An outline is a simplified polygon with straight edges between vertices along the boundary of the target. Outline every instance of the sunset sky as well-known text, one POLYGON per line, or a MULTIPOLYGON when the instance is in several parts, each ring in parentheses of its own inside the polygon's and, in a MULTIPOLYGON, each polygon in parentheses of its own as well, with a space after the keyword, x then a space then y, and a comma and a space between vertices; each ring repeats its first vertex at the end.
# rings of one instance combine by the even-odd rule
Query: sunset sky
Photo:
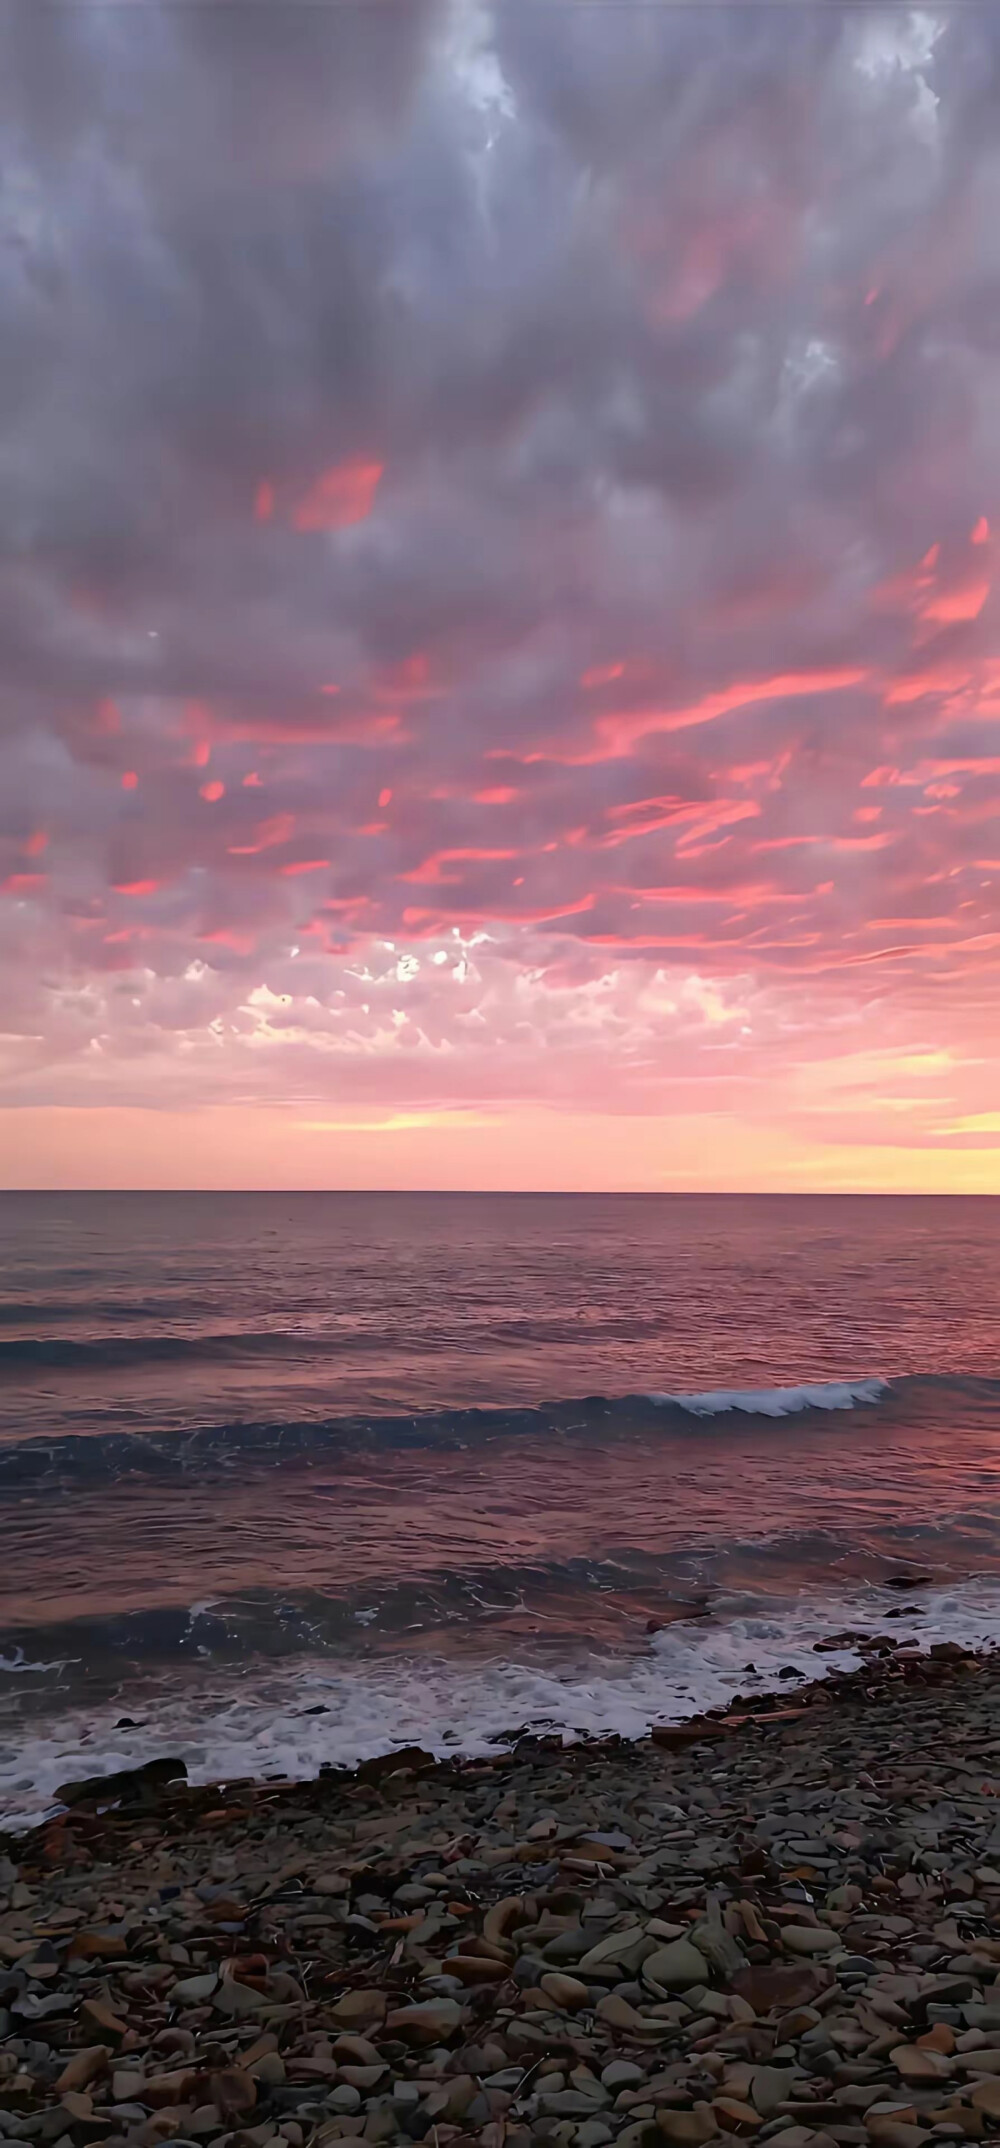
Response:
POLYGON ((0 16, 0 501, 0 1185, 401 1186, 984 1190, 1000 1181, 1000 10, 773 1, 681 6, 591 0, 42 6, 16 0, 0 16))

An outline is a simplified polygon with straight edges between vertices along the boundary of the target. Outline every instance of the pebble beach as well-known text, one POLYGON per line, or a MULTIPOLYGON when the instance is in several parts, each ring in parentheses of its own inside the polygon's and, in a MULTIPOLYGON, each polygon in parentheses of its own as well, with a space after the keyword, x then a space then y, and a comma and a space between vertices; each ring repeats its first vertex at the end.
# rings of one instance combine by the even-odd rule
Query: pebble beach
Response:
POLYGON ((73 1782, 44 1826, 8 1838, 0 1869, 0 2140, 63 2147, 323 2148, 342 2139, 451 2148, 687 2148, 779 2137, 784 2148, 921 2148, 924 2141, 976 2139, 1000 2129, 1000 1663, 944 1643, 927 1652, 877 1634, 864 1640, 862 1668, 656 1730, 643 1742, 526 1739, 494 1758, 441 1763, 414 1746, 306 1783, 245 1781, 191 1787, 171 1759, 103 1782, 73 1782))

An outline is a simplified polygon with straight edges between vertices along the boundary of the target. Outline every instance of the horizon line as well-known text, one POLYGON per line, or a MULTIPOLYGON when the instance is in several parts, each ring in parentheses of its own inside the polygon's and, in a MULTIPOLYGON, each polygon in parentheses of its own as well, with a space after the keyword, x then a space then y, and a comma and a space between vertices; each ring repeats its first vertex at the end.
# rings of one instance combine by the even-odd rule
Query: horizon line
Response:
POLYGON ((33 1187, 0 1186, 0 1198, 124 1197, 129 1198, 252 1198, 473 1199, 722 1199, 831 1199, 995 1201, 1000 1195, 993 1191, 850 1188, 701 1188, 693 1187, 633 1188, 575 1188, 319 1187, 219 1186, 164 1187, 152 1186, 118 1187, 97 1186, 33 1187))

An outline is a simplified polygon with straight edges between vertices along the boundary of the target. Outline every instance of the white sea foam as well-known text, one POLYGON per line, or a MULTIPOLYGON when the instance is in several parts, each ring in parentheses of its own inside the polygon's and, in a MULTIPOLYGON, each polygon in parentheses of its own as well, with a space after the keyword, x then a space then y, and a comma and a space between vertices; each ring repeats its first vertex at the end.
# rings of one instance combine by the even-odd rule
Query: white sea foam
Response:
POLYGON ((30 1673, 57 1673, 67 1668, 70 1658, 57 1661, 35 1661, 27 1658, 21 1648, 16 1648, 12 1656, 6 1656, 0 1653, 0 1673, 11 1675, 30 1673))
POLYGON ((656 1405, 677 1407, 694 1416, 710 1417, 733 1412, 777 1418, 810 1409, 845 1410, 861 1404, 876 1404, 889 1390, 889 1382, 877 1375, 846 1381, 838 1381, 760 1390, 738 1389, 682 1394, 652 1393, 645 1398, 656 1405))
MULTIPOLYGON (((880 1630, 890 1609, 899 1610, 899 1595, 876 1587, 823 1597, 810 1593, 791 1599, 731 1598, 727 1617, 671 1624, 655 1636, 643 1657, 612 1660, 594 1655, 588 1668, 559 1671, 509 1660, 482 1665, 402 1657, 351 1665, 311 1662, 292 1673, 286 1660, 280 1668, 201 1678, 155 1703, 146 1698, 139 1728, 115 1731, 116 1708, 65 1711, 17 1742, 8 1732, 0 1745, 0 1827, 31 1825, 53 1808, 56 1785, 75 1776, 105 1774, 167 1752, 184 1756, 194 1782, 241 1776, 308 1778, 325 1763, 347 1766, 401 1744, 418 1743, 440 1755, 495 1753, 505 1734, 524 1728, 574 1736, 608 1733, 640 1738, 653 1723, 675 1720, 773 1684, 781 1668, 794 1667, 812 1679, 834 1668, 852 1668, 860 1658, 850 1647, 817 1656, 813 1643, 843 1629, 880 1630)), ((895 1633, 980 1647, 1000 1645, 1000 1579, 994 1576, 920 1591, 920 1610, 893 1624, 895 1633)))

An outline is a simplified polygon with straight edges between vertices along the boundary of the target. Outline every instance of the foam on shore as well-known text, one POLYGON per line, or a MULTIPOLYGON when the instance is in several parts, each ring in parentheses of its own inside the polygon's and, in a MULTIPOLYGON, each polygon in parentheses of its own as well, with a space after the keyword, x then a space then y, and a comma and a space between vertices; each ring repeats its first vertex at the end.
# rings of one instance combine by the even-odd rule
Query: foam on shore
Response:
POLYGON ((29 1730, 11 1718, 0 1744, 0 1828, 32 1825, 53 1808, 56 1785, 75 1776, 113 1772, 167 1752, 185 1757, 192 1782, 241 1777, 308 1778, 324 1765, 351 1766, 400 1744, 419 1744, 440 1756, 496 1753, 518 1731, 557 1732, 567 1739, 613 1733, 639 1739, 656 1722, 678 1721, 747 1693, 773 1688, 783 1669, 810 1679, 858 1666, 860 1655, 851 1645, 817 1655, 814 1643, 846 1630, 919 1637, 922 1645, 948 1639, 976 1649, 1000 1646, 1000 1580, 987 1577, 920 1591, 919 1608, 886 1628, 888 1613, 899 1610, 899 1595, 882 1587, 774 1602, 743 1597, 716 1603, 712 1619, 672 1624, 653 1637, 642 1657, 593 1657, 589 1665, 559 1669, 507 1660, 473 1666, 447 1659, 405 1656, 359 1663, 246 1664, 241 1671, 148 1691, 135 1728, 115 1729, 124 1702, 93 1709, 48 1710, 29 1730))

